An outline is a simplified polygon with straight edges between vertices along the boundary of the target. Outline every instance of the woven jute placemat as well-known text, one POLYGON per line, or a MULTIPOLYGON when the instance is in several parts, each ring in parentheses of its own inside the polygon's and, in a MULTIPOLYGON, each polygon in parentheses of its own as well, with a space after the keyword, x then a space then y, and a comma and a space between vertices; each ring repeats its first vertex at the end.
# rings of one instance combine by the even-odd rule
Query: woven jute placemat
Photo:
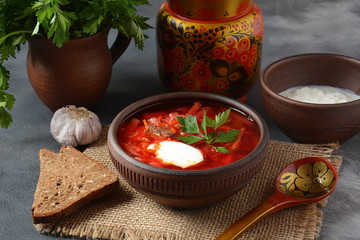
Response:
MULTIPOLYGON (((120 178, 118 191, 101 199, 92 202, 60 222, 51 224, 35 224, 36 229, 42 233, 54 235, 100 239, 163 240, 210 240, 219 235, 222 231, 272 194, 276 178, 281 169, 290 162, 302 157, 313 156, 325 157, 333 163, 339 171, 342 161, 341 156, 336 154, 339 150, 337 144, 316 145, 288 143, 271 140, 269 154, 261 172, 244 188, 234 196, 220 203, 209 207, 198 209, 175 209, 158 204, 151 200, 146 198, 130 187, 124 180, 120 178)), ((270 216, 258 223, 240 238, 249 240, 262 239, 293 240, 314 239, 318 237, 321 229, 323 214, 322 209, 328 201, 324 200, 316 204, 285 209, 270 216)), ((86 149, 84 153, 100 162, 116 173, 116 171, 110 159, 106 143, 107 127, 102 132, 100 140, 86 149)))

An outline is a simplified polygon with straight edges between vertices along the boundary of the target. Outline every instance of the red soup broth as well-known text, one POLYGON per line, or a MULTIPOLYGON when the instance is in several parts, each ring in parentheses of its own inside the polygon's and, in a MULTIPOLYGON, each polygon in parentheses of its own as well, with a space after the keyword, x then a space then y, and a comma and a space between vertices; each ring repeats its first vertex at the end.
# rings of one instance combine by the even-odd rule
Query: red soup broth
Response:
POLYGON ((186 117, 190 114, 196 116, 199 127, 202 121, 204 111, 206 111, 206 115, 212 119, 219 113, 228 110, 226 107, 214 104, 203 104, 198 102, 186 105, 178 106, 172 105, 159 109, 159 106, 146 111, 140 111, 124 122, 120 125, 117 136, 119 145, 131 156, 140 161, 153 166, 163 168, 181 170, 200 170, 220 167, 231 163, 240 160, 254 150, 259 143, 260 135, 259 128, 252 118, 244 113, 231 109, 229 121, 219 127, 216 131, 240 130, 235 141, 228 143, 215 143, 214 145, 218 147, 226 147, 231 153, 221 153, 211 146, 202 141, 190 145, 202 151, 204 161, 196 165, 186 168, 182 168, 177 166, 164 163, 161 159, 157 158, 153 150, 148 150, 149 145, 159 143, 166 140, 181 142, 178 137, 188 134, 181 131, 179 122, 177 118, 179 116, 186 117), (161 131, 156 134, 148 130, 150 124, 160 127, 161 131))

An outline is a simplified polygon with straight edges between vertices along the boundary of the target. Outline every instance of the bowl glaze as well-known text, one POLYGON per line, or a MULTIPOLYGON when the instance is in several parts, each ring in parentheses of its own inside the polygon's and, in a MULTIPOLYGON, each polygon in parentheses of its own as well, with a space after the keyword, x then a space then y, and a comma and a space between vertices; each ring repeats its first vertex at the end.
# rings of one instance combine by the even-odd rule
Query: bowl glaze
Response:
POLYGON ((279 95, 279 93, 291 87, 309 85, 324 85, 347 89, 352 91, 357 94, 360 94, 360 60, 346 56, 330 54, 315 53, 309 54, 297 55, 285 58, 270 64, 263 72, 261 78, 262 95, 265 109, 272 120, 276 123, 280 130, 294 141, 304 143, 328 143, 337 141, 341 143, 349 139, 360 132, 360 100, 345 103, 335 104, 315 104, 299 102, 279 95))
POLYGON ((210 205, 225 199, 233 195, 246 185, 261 169, 266 158, 269 142, 269 133, 265 121, 254 110, 242 103, 230 98, 214 94, 193 92, 177 92, 158 95, 143 99, 130 105, 121 111, 111 123, 108 134, 108 147, 112 161, 120 174, 132 187, 145 196, 161 204, 174 207, 187 208, 192 208, 210 205), (174 170, 154 167, 141 162, 128 155, 120 146, 117 141, 117 133, 120 125, 127 119, 134 114, 149 107, 165 104, 182 102, 186 103, 197 101, 205 103, 225 104, 223 105, 245 113, 251 116, 253 120, 257 123, 260 131, 260 141, 256 148, 245 157, 240 160, 230 164, 217 168, 202 170, 174 170))

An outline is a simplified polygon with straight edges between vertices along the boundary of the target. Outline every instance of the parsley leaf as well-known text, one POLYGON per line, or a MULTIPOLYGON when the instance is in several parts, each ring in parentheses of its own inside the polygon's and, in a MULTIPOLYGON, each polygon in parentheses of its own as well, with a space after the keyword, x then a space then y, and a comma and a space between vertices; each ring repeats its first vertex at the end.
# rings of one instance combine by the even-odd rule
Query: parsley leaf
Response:
POLYGON ((187 116, 189 117, 178 117, 179 123, 183 126, 179 128, 185 133, 199 133, 201 134, 200 130, 198 125, 196 116, 192 115, 187 116))
POLYGON ((223 147, 216 147, 217 150, 222 153, 230 153, 230 152, 227 148, 223 147))
POLYGON ((14 104, 15 100, 14 96, 5 92, 1 90, 0 91, 0 126, 3 128, 8 128, 12 122, 12 117, 8 111, 6 111, 6 109, 11 110, 14 104))
POLYGON ((230 110, 231 109, 229 109, 225 111, 220 113, 219 114, 215 116, 215 121, 214 128, 216 129, 220 126, 224 124, 229 120, 230 110))
POLYGON ((188 144, 193 144, 202 140, 204 139, 201 137, 196 136, 192 135, 188 135, 184 136, 181 136, 177 138, 182 141, 187 143, 188 144))
POLYGON ((239 130, 231 130, 227 132, 219 132, 214 141, 214 143, 219 142, 231 142, 235 141, 237 136, 239 132, 239 130))
POLYGON ((9 73, 0 63, 0 126, 3 128, 8 128, 12 122, 12 117, 6 109, 11 110, 14 104, 15 100, 14 96, 5 92, 8 89, 9 73))
POLYGON ((230 151, 225 147, 218 147, 213 145, 216 143, 232 142, 235 141, 240 130, 232 130, 225 132, 221 131, 217 131, 217 129, 224 124, 229 121, 230 109, 227 110, 216 115, 214 120, 210 118, 206 115, 206 110, 203 114, 203 119, 201 123, 201 130, 199 127, 198 122, 196 116, 192 115, 188 115, 187 117, 177 117, 181 125, 180 129, 185 133, 192 133, 187 135, 178 137, 178 139, 188 144, 193 144, 204 140, 206 144, 211 145, 218 151, 224 153, 229 153, 230 151), (207 130, 211 130, 210 132, 207 130), (195 134, 197 135, 190 135, 195 134))
POLYGON ((12 116, 6 111, 4 107, 0 107, 0 126, 3 128, 8 128, 12 122, 12 116))

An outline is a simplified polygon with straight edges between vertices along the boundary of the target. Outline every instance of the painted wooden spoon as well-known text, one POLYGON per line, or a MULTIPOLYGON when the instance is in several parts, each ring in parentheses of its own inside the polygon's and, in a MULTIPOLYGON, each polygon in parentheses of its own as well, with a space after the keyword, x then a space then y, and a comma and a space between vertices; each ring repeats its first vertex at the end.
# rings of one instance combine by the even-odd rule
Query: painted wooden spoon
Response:
POLYGON ((215 240, 233 240, 240 236, 257 222, 269 215, 282 209, 298 205, 314 203, 326 197, 334 191, 337 181, 338 175, 336 170, 332 163, 325 159, 320 157, 307 157, 295 161, 286 166, 280 173, 276 181, 275 191, 274 194, 237 221, 218 236, 215 240))

